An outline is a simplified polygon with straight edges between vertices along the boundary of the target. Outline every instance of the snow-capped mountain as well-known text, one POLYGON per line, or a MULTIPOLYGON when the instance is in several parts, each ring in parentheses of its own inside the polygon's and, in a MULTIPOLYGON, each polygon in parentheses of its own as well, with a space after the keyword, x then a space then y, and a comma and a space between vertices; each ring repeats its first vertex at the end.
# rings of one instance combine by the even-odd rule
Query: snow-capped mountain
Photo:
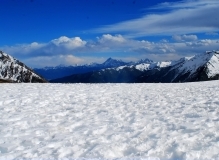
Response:
POLYGON ((34 71, 29 68, 24 64, 11 56, 1 51, 0 52, 0 82, 46 82, 46 80, 45 80, 41 77, 35 73, 34 72, 34 71))
MULTIPOLYGON (((63 66, 51 67, 39 68, 35 68, 34 71, 49 80, 63 77, 68 76, 75 74, 79 74, 91 72, 98 71, 102 69, 120 67, 118 66, 123 66, 127 65, 128 66, 141 63, 142 62, 123 62, 122 60, 118 60, 110 58, 108 58, 104 63, 100 64, 94 63, 82 65, 70 66, 63 66)), ((144 62, 152 62, 151 60, 147 59, 143 60, 140 61, 144 62)))
POLYGON ((212 52, 207 51, 207 52, 190 57, 184 57, 177 61, 153 62, 149 62, 131 65, 127 65, 111 68, 103 69, 99 71, 86 73, 87 74, 79 74, 66 77, 52 81, 53 82, 66 82, 79 83, 77 82, 86 83, 112 83, 127 82, 125 83, 132 82, 138 83, 149 82, 163 82, 167 83, 174 82, 188 82, 197 81, 214 80, 219 79, 219 51, 210 51, 212 52))

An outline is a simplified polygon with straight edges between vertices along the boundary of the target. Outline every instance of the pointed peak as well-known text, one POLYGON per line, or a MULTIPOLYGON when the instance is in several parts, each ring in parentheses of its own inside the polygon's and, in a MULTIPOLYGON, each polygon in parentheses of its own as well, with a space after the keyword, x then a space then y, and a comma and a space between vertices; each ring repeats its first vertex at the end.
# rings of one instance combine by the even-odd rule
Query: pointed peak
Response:
MULTIPOLYGON (((110 57, 110 58, 107 59, 105 62, 109 62, 109 61, 119 61, 119 60, 117 60, 110 57)), ((120 61, 121 61, 121 60, 120 61)))
POLYGON ((123 60, 117 60, 110 57, 110 58, 107 59, 102 65, 109 67, 117 67, 122 65, 126 65, 128 63, 121 61, 123 60))

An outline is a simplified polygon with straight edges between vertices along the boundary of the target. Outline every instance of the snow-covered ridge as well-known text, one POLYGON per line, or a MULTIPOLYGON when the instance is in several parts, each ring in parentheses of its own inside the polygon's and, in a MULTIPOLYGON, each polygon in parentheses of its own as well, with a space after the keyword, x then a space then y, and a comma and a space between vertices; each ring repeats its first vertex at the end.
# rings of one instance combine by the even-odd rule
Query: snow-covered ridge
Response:
POLYGON ((219 51, 217 52, 215 52, 217 53, 213 55, 209 60, 207 64, 206 63, 207 73, 208 77, 213 77, 218 74, 219 74, 219 51))
POLYGON ((70 76, 52 80, 51 83, 172 83, 187 82, 204 81, 215 80, 219 80, 219 51, 210 51, 212 52, 207 52, 193 56, 189 57, 185 57, 175 61, 153 62, 149 61, 138 64, 129 64, 111 68, 106 68, 95 71, 89 72, 89 74, 73 74, 70 76))
MULTIPOLYGON (((92 80, 86 82, 87 83, 106 83, 104 82, 111 83, 156 83, 161 82, 165 83, 178 82, 192 82, 196 81, 219 80, 219 51, 210 51, 212 52, 207 51, 207 52, 193 56, 189 57, 185 57, 178 60, 173 61, 155 62, 146 62, 138 64, 126 65, 121 66, 112 68, 103 69, 97 72, 99 74, 92 73, 90 77, 87 75, 86 80, 91 78, 92 80), (92 79, 93 76, 96 80, 92 79)), ((81 83, 85 82, 82 76, 75 81, 62 79, 62 82, 66 82, 81 83)), ((71 79, 74 79, 74 74, 71 79)))
POLYGON ((136 65, 135 68, 142 71, 147 70, 153 69, 156 68, 161 68, 170 66, 172 62, 170 61, 166 61, 168 62, 160 62, 148 63, 144 63, 136 65))
MULTIPOLYGON (((140 61, 138 62, 134 63, 130 65, 126 65, 118 67, 113 68, 112 69, 116 69, 118 71, 125 68, 125 67, 134 68, 141 71, 151 70, 157 68, 162 68, 171 66, 176 63, 173 61, 156 62, 151 61, 139 63, 140 62, 142 61, 140 61)), ((111 69, 111 68, 109 68, 107 69, 111 69)))
POLYGON ((217 74, 219 74, 219 51, 206 51, 206 53, 200 54, 194 56, 181 58, 180 60, 172 61, 154 62, 150 61, 152 62, 143 63, 135 65, 127 66, 122 66, 115 68, 118 71, 125 68, 126 67, 134 68, 138 70, 143 71, 149 70, 162 68, 169 67, 173 67, 173 69, 179 68, 178 69, 180 73, 183 72, 185 73, 189 71, 190 71, 192 75, 195 71, 196 72, 199 67, 205 65, 206 63, 206 67, 208 70, 208 74, 209 78, 216 75, 217 74))
POLYGON ((180 74, 184 73, 184 74, 189 72, 191 76, 195 73, 201 68, 204 68, 206 73, 209 79, 217 75, 219 75, 219 51, 208 51, 204 53, 196 55, 188 59, 184 59, 186 60, 178 66, 177 65, 180 74))
POLYGON ((35 73, 29 68, 24 64, 11 56, 1 51, 0 52, 0 79, 6 80, 14 82, 45 82, 45 80, 41 77, 35 73))

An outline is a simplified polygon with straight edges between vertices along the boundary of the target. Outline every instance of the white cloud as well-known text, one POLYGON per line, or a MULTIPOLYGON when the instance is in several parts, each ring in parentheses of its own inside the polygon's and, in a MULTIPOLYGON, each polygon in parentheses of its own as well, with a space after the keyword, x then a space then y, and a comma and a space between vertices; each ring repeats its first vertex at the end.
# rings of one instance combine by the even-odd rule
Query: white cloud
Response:
POLYGON ((122 49, 127 46, 127 43, 129 43, 129 40, 125 38, 121 35, 113 35, 115 36, 108 34, 104 34, 100 37, 97 37, 97 40, 92 44, 88 44, 88 46, 89 46, 95 51, 105 51, 103 52, 113 51, 114 49, 115 52, 122 49))
POLYGON ((180 35, 182 36, 178 35, 175 35, 171 37, 176 41, 194 41, 198 40, 198 37, 195 35, 180 35))
POLYGON ((69 49, 72 49, 85 46, 86 45, 86 41, 84 41, 79 37, 69 38, 65 36, 63 36, 57 39, 52 40, 51 43, 52 43, 59 47, 62 46, 63 46, 69 49))
POLYGON ((186 44, 189 46, 195 47, 198 46, 210 46, 211 44, 218 43, 214 41, 209 39, 205 39, 203 40, 202 40, 194 42, 187 42, 186 44))
POLYGON ((30 47, 34 48, 38 48, 42 46, 38 43, 36 42, 34 42, 30 44, 30 47))
POLYGON ((219 1, 217 0, 183 0, 183 1, 171 3, 167 3, 154 7, 161 9, 169 9, 169 12, 150 14, 144 15, 143 17, 139 18, 105 26, 100 28, 93 30, 98 33, 121 33, 125 34, 129 37, 142 37, 150 35, 168 35, 168 36, 181 34, 180 35, 186 34, 197 33, 215 32, 219 31, 219 19, 218 15, 219 1))
POLYGON ((67 55, 62 57, 66 58, 65 59, 65 61, 67 65, 76 64, 81 64, 83 61, 83 59, 75 56, 73 55, 67 55))
POLYGON ((45 43, 40 43, 34 42, 30 44, 20 44, 13 46, 7 46, 3 47, 4 50, 11 54, 16 55, 19 57, 26 57, 45 56, 51 56, 55 55, 68 54, 71 52, 79 52, 84 49, 87 43, 87 42, 83 40, 79 37, 75 37, 71 38, 64 36, 59 37, 61 38, 54 39, 49 42, 45 43))
POLYGON ((122 43, 126 41, 126 39, 121 35, 117 35, 113 36, 109 34, 104 34, 101 38, 97 37, 98 41, 101 43, 107 43, 111 42, 116 43, 122 43))

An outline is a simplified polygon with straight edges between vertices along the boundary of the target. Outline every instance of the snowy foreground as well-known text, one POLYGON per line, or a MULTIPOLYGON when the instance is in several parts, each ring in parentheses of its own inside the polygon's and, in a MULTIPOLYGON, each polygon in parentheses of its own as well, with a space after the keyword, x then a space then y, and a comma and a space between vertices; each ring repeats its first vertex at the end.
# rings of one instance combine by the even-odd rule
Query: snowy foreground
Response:
POLYGON ((24 158, 39 159, 62 159, 66 158, 73 159, 91 159, 95 158, 110 159, 200 159, 219 159, 219 81, 177 84, 0 84, 0 93, 0 159, 20 159, 24 158))

